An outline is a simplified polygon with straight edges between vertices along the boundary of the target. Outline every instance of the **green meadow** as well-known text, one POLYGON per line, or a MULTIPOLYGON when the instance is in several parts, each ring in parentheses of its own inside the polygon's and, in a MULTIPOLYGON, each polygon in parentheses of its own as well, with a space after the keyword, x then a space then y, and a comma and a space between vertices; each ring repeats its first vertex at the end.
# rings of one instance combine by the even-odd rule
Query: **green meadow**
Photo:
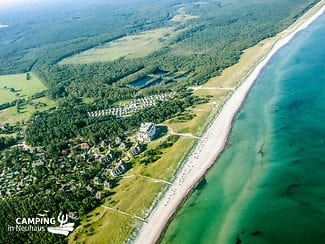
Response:
POLYGON ((2 110, 0 110, 0 125, 7 123, 14 125, 18 122, 25 124, 30 118, 33 113, 39 111, 43 111, 47 110, 56 106, 56 102, 47 98, 47 97, 37 99, 33 100, 33 103, 33 104, 26 104, 20 109, 20 112, 17 111, 16 107, 13 107, 2 110), (35 103, 39 103, 44 105, 42 107, 38 107, 34 105, 35 103))
POLYGON ((24 74, 4 75, 0 76, 0 104, 11 102, 19 98, 24 98, 26 99, 31 96, 38 92, 39 92, 43 91, 47 89, 43 83, 34 75, 30 73, 30 78, 31 79, 27 80, 27 73, 22 73, 24 74))
POLYGON ((80 64, 100 62, 108 62, 116 60, 120 58, 125 58, 129 59, 136 58, 142 58, 147 56, 155 51, 159 50, 166 42, 179 33, 179 31, 175 31, 173 27, 165 27, 153 30, 141 32, 141 33, 124 37, 95 48, 90 49, 73 56, 67 58, 61 61, 60 64, 80 64))
POLYGON ((4 75, 0 76, 0 104, 9 103, 19 99, 25 99, 25 102, 21 103, 18 110, 16 106, 15 106, 0 110, 0 125, 7 123, 14 125, 18 122, 23 123, 27 122, 33 113, 37 111, 43 111, 55 106, 56 103, 46 97, 42 97, 34 99, 29 99, 34 95, 47 89, 45 85, 32 73, 27 74, 26 72, 22 74, 4 75), (27 75, 29 77, 27 80, 27 75))

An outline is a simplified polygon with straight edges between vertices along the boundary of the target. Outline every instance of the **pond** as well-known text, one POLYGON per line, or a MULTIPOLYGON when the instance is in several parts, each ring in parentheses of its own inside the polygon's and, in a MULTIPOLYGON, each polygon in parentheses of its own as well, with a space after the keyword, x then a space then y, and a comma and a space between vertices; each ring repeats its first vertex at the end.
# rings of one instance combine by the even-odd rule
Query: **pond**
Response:
POLYGON ((153 77, 145 76, 131 83, 132 86, 138 87, 142 87, 146 86, 147 82, 151 80, 152 78, 153 77))
POLYGON ((162 70, 159 70, 154 73, 154 74, 159 76, 163 76, 163 75, 167 74, 167 72, 162 70))

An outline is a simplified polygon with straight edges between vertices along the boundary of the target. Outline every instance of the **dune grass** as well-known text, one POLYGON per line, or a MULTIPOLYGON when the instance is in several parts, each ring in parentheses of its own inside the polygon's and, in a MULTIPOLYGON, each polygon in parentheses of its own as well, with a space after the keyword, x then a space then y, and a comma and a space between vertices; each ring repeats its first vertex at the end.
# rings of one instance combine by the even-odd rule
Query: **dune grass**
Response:
POLYGON ((134 226, 138 221, 127 216, 104 208, 103 207, 99 207, 88 214, 89 217, 82 222, 82 226, 76 229, 69 237, 69 243, 124 243, 127 236, 131 235, 133 230, 134 226), (112 228, 112 226, 119 226, 119 228, 112 228))

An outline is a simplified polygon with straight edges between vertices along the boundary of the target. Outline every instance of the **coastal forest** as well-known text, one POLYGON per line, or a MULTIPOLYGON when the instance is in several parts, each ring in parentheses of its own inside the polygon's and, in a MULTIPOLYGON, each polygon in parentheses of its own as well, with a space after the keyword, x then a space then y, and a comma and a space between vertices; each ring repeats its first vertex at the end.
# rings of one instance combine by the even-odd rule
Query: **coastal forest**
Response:
MULTIPOLYGON (((104 155, 105 148, 110 147, 110 157, 122 158, 123 149, 133 147, 128 137, 135 134, 141 123, 150 121, 158 124, 170 119, 190 119, 187 109, 210 100, 193 95, 189 87, 203 84, 211 78, 221 74, 224 69, 238 62, 243 51, 265 39, 273 36, 285 29, 319 1, 315 0, 246 0, 208 0, 204 1, 188 0, 136 0, 52 1, 48 0, 31 6, 14 8, 0 7, 0 23, 7 24, 8 28, 0 28, 0 76, 26 73, 26 81, 36 76, 47 89, 40 89, 30 96, 21 96, 20 91, 9 86, 0 87, 12 97, 7 101, 1 101, 0 108, 1 113, 13 108, 18 114, 26 107, 34 107, 29 117, 21 121, 7 122, 0 121, 0 172, 5 177, 0 179, 0 216, 4 222, 0 227, 1 241, 5 243, 66 243, 65 237, 41 232, 8 232, 6 226, 16 224, 12 221, 18 217, 28 216, 33 217, 38 210, 45 209, 55 216, 61 211, 72 212, 81 219, 102 202, 93 195, 102 190, 95 181, 109 182, 112 186, 118 185, 118 180, 104 176, 103 169, 111 167, 111 162, 105 159, 101 161, 76 147, 85 143, 94 148, 104 155), (175 92, 174 98, 160 101, 126 116, 88 116, 91 112, 118 108, 133 100, 175 92), (24 186, 17 184, 9 195, 3 186, 6 181, 9 188, 20 173, 24 186), (28 145, 29 150, 22 150, 15 146, 23 142, 28 145), (148 79, 144 85, 134 85, 143 79, 148 79), (49 103, 55 105, 47 107, 49 103)), ((146 151, 146 163, 156 161, 163 149, 159 147, 146 151)), ((171 142, 162 145, 168 148, 178 140, 170 137, 171 142)), ((126 167, 133 167, 131 162, 126 167)))

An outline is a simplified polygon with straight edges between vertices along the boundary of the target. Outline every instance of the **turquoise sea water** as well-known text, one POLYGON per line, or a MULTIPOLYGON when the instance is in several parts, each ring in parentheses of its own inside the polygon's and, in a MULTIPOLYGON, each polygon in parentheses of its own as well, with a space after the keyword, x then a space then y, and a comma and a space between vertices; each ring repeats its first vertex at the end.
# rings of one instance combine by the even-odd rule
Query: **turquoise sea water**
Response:
POLYGON ((206 176, 205 180, 192 194, 177 214, 167 230, 162 243, 277 243, 325 243, 325 14, 299 34, 286 46, 279 51, 265 68, 253 87, 235 121, 228 146, 216 163, 206 176))

